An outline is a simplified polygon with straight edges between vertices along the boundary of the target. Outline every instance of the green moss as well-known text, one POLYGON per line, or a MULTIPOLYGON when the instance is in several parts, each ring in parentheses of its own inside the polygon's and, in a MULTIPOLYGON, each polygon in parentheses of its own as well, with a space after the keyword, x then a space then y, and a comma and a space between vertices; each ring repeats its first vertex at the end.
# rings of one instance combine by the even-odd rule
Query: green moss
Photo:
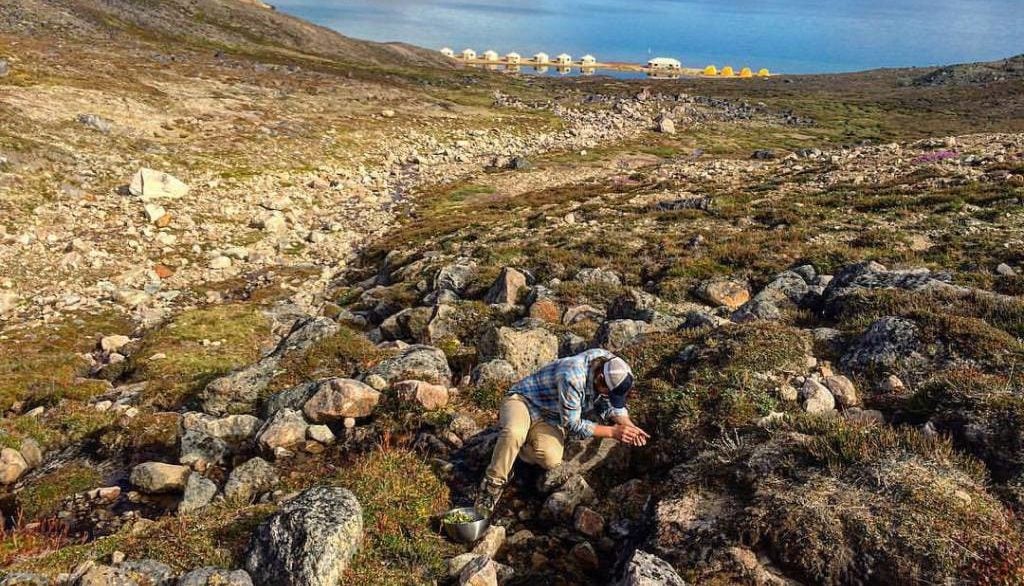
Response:
POLYGON ((101 486, 104 479, 94 466, 78 463, 72 463, 33 480, 18 493, 16 499, 19 510, 25 522, 39 521, 57 514, 64 499, 76 494, 101 486))
POLYGON ((212 380, 259 358, 261 347, 270 337, 269 322, 254 306, 239 304, 229 304, 184 312, 168 324, 146 334, 139 349, 132 357, 129 378, 133 381, 148 381, 143 397, 144 403, 167 409, 176 408, 186 403, 212 380), (157 353, 166 355, 163 359, 149 360, 157 353))
POLYGON ((331 377, 351 377, 358 373, 368 369, 387 356, 388 352, 381 350, 361 333, 348 327, 341 326, 337 333, 322 339, 312 345, 304 352, 291 354, 284 359, 279 366, 280 374, 272 380, 268 392, 290 387, 308 381, 331 377))

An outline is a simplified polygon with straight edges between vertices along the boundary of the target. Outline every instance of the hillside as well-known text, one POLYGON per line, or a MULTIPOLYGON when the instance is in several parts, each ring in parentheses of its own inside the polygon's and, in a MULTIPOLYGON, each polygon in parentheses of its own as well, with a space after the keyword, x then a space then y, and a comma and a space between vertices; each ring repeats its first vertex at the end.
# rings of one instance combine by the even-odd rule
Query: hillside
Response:
POLYGON ((540 79, 456 68, 422 49, 352 40, 249 1, 12 0, 0 11, 0 584, 366 584, 1019 584, 1024 578, 1024 442, 1019 433, 1024 412, 1024 79, 971 74, 999 64, 746 80, 540 79), (509 385, 545 362, 595 346, 627 358, 639 380, 629 411, 653 437, 644 448, 591 439, 569 445, 563 465, 549 472, 521 464, 482 541, 466 546, 445 537, 441 514, 473 500, 497 434, 496 408, 509 385))

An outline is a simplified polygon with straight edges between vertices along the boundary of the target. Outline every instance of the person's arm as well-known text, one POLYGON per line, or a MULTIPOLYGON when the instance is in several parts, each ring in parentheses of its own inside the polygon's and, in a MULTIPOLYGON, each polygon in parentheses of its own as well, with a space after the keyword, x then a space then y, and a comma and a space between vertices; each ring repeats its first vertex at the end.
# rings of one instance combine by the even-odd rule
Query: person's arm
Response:
MULTIPOLYGON (((561 424, 568 434, 579 439, 584 439, 597 435, 598 429, 608 427, 598 425, 591 421, 582 418, 582 408, 585 392, 581 385, 571 373, 560 373, 557 378, 561 424)), ((598 437, 612 437, 607 435, 598 435, 598 437)), ((602 429, 601 434, 605 433, 602 429)))
POLYGON ((644 446, 650 438, 649 434, 644 430, 635 424, 631 419, 626 409, 613 409, 610 418, 617 426, 623 426, 636 432, 629 434, 633 439, 626 442, 632 445, 644 446))

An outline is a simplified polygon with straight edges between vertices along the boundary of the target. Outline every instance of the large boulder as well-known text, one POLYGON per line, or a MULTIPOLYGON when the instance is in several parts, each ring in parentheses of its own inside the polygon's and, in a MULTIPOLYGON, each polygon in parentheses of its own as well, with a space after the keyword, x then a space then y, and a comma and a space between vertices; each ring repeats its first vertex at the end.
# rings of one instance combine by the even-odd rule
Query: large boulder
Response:
POLYGON ((956 288, 948 283, 950 276, 945 274, 936 274, 925 268, 901 270, 889 270, 878 262, 868 261, 847 266, 840 270, 828 284, 822 295, 824 313, 828 317, 835 317, 841 314, 846 307, 851 297, 860 291, 878 289, 900 289, 912 291, 939 290, 952 290, 956 288))
POLYGON ((410 307, 402 310, 384 319, 379 326, 381 333, 386 340, 420 341, 427 338, 429 325, 434 316, 435 308, 431 307, 410 307))
POLYGON ((316 391, 303 405, 303 412, 313 423, 322 423, 350 418, 367 417, 372 413, 380 401, 381 393, 362 382, 352 379, 334 378, 320 382, 316 391))
POLYGON ((191 471, 190 467, 156 462, 147 462, 138 465, 133 468, 129 479, 131 484, 143 492, 153 494, 175 492, 180 492, 185 488, 188 477, 191 471))
POLYGON ((142 168, 132 177, 129 186, 130 194, 146 200, 163 198, 168 199, 176 199, 184 196, 189 192, 189 187, 179 179, 169 174, 146 168, 142 168))
POLYGON ((622 577, 615 582, 615 586, 686 586, 686 582, 679 576, 669 563, 649 553, 640 550, 636 550, 625 567, 622 577))
POLYGON ((511 364, 517 377, 525 377, 546 364, 558 358, 559 340, 557 336, 544 328, 526 325, 518 327, 497 327, 490 330, 482 337, 479 350, 484 357, 491 359, 502 359, 511 364))
POLYGON ((467 563, 462 569, 459 574, 459 586, 498 586, 497 567, 495 563, 489 556, 479 555, 467 563))
POLYGON ((231 413, 250 413, 254 411, 259 397, 266 388, 277 369, 280 362, 284 357, 305 352, 310 346, 327 337, 336 333, 340 328, 339 324, 325 317, 318 317, 297 321, 289 332, 278 344, 272 352, 257 362, 239 370, 214 380, 198 395, 204 412, 217 415, 225 415, 231 413))
POLYGON ((259 584, 291 586, 336 586, 342 583, 342 577, 352 557, 360 546, 363 536, 362 508, 354 495, 346 489, 324 486, 308 489, 283 505, 280 510, 258 527, 252 539, 245 560, 245 567, 259 584))
POLYGON ((368 376, 375 374, 380 376, 388 382, 411 379, 428 381, 436 384, 451 385, 451 371, 443 351, 435 347, 424 345, 411 345, 401 351, 398 355, 385 359, 368 372, 368 376))

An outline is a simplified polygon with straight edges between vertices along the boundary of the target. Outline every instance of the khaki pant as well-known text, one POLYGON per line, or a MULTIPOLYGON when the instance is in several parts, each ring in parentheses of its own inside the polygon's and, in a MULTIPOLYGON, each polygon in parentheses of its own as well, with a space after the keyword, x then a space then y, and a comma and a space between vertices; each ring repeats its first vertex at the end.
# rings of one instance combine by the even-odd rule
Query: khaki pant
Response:
POLYGON ((543 421, 532 422, 525 399, 518 395, 510 395, 503 400, 499 410, 499 424, 501 428, 490 464, 486 471, 485 477, 493 484, 503 485, 507 482, 509 474, 517 456, 528 462, 549 470, 562 463, 564 434, 561 429, 543 421))

